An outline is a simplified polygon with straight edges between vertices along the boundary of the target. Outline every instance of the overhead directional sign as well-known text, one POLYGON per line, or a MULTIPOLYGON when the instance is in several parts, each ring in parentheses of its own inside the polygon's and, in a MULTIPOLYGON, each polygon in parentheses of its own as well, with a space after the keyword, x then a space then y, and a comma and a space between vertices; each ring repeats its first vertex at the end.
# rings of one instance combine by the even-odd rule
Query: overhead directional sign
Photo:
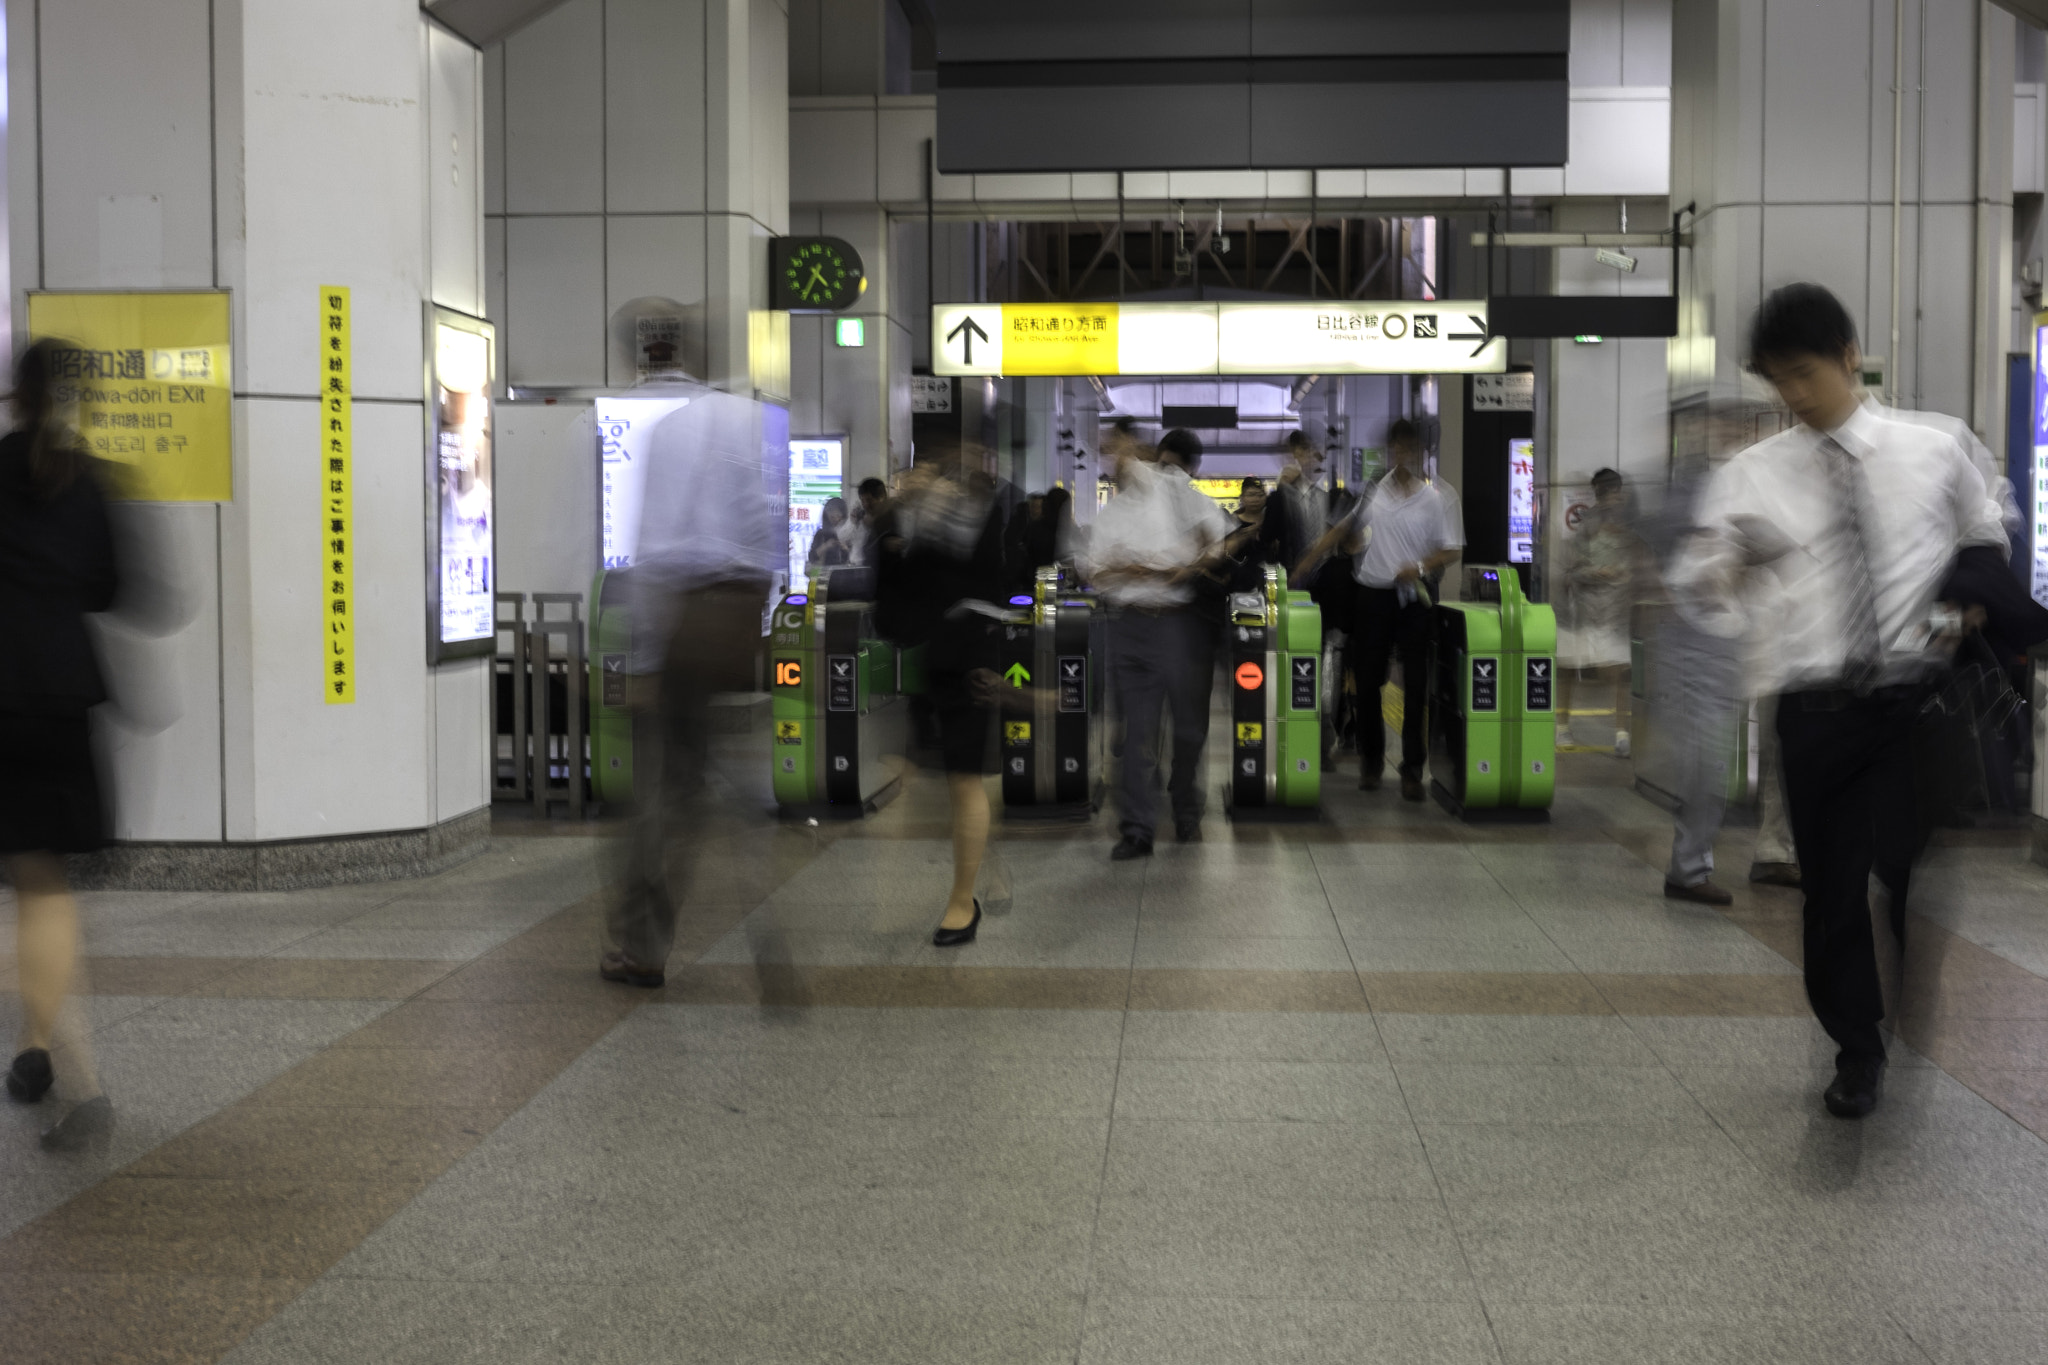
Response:
POLYGON ((1485 300, 1241 303, 954 304, 934 306, 932 337, 935 375, 1229 375, 1385 373, 1502 373, 1506 367, 1506 340, 1491 333, 1485 300))

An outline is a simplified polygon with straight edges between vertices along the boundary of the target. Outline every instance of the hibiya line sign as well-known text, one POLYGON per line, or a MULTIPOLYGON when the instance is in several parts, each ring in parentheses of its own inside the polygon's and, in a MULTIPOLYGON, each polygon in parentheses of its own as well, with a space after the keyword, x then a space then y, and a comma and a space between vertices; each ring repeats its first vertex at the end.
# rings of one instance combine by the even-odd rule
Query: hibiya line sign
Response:
POLYGON ((1357 303, 1247 303, 943 304, 932 308, 934 373, 940 376, 1198 375, 1504 373, 1507 342, 1492 335, 1483 299, 1357 303))

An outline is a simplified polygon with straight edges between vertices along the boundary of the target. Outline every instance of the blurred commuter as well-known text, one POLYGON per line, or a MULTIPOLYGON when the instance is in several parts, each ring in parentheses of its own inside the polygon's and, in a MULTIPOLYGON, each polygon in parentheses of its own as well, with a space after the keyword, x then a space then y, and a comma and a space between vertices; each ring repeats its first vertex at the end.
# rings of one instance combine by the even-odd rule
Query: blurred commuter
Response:
POLYGON ((1401 661, 1404 701, 1400 779, 1404 799, 1423 801, 1427 751, 1426 703, 1433 606, 1427 580, 1460 556, 1465 538, 1456 500, 1424 476, 1425 453, 1419 429, 1409 420, 1398 419, 1387 432, 1393 467, 1362 497, 1350 517, 1324 534, 1295 568, 1296 579, 1304 579, 1333 547, 1353 557, 1355 593, 1349 653, 1358 696, 1358 741, 1361 760, 1360 790, 1377 790, 1385 767, 1385 730, 1379 696, 1396 654, 1401 661))
POLYGON ((758 403, 729 393, 704 392, 657 424, 649 443, 639 539, 627 585, 633 631, 629 664, 636 815, 623 894, 607 914, 599 969, 606 980, 650 988, 662 985, 679 912, 671 884, 672 852, 682 862, 685 881, 707 813, 701 807, 708 759, 709 707, 714 693, 750 689, 769 585, 785 554, 783 529, 774 520, 763 480, 762 419, 758 403))
POLYGON ((889 502, 888 485, 878 478, 868 477, 858 484, 856 505, 852 511, 850 541, 851 562, 857 564, 872 564, 874 559, 874 545, 881 516, 889 502))
POLYGON ((1155 455, 1130 438, 1112 442, 1119 491, 1096 517, 1084 569, 1109 609, 1110 682, 1123 721, 1120 840, 1110 855, 1120 861, 1152 855, 1157 817, 1156 779, 1162 711, 1172 712, 1173 742, 1169 789, 1177 839, 1198 841, 1203 810, 1202 766, 1219 632, 1197 602, 1197 577, 1215 562, 1234 523, 1219 505, 1191 486, 1190 476, 1199 466, 1202 445, 1192 433, 1177 428, 1165 434, 1155 455))
POLYGON ((1861 356, 1853 324, 1839 301, 1819 286, 1796 283, 1767 297, 1752 327, 1749 364, 1774 387, 1799 424, 1736 455, 1714 476, 1696 533, 1674 571, 1674 588, 1693 597, 1701 617, 1725 634, 1740 634, 1749 620, 1742 590, 1760 573, 1773 580, 1778 608, 1768 657, 1775 666, 1786 800, 1804 885, 1804 977, 1810 1004, 1839 1049, 1836 1076, 1823 1095, 1827 1109, 1840 1117, 1862 1117, 1879 1103, 1884 1062, 1883 1004, 1867 888, 1880 848, 1911 800, 1910 731, 1966 626, 1961 608, 1937 599, 1949 568, 1969 546, 2005 548, 2005 531, 1981 472, 1952 434, 1895 418, 1857 401, 1861 356))
POLYGON ((814 573, 826 568, 843 566, 853 562, 852 528, 844 499, 834 497, 827 500, 821 511, 821 524, 812 541, 807 559, 807 566, 814 573))
MULTIPOLYGON (((1305 431, 1296 428, 1286 437, 1284 460, 1266 519, 1265 539, 1270 560, 1290 569, 1300 563, 1330 527, 1345 519, 1357 500, 1324 481, 1325 454, 1305 431)), ((1333 771, 1336 751, 1349 746, 1357 728, 1356 703, 1346 706, 1342 680, 1349 654, 1339 650, 1347 638, 1354 606, 1355 585, 1348 562, 1330 558, 1302 583, 1321 610, 1328 689, 1338 704, 1323 708, 1321 746, 1323 771, 1333 771)))
POLYGON ((1798 889, 1803 885, 1784 797, 1781 748, 1776 725, 1777 699, 1774 694, 1759 699, 1758 830, 1747 880, 1756 883, 1798 889))
POLYGON ((973 942, 983 910, 974 892, 988 841, 990 813, 986 787, 994 712, 1001 695, 995 602, 1005 593, 1006 518, 994 484, 971 466, 983 452, 954 439, 925 442, 892 507, 878 543, 878 627, 899 648, 925 647, 928 688, 950 795, 953 884, 932 943, 944 947, 973 942))
POLYGON ((1627 492, 1619 472, 1605 467, 1593 476, 1594 505, 1590 517, 1566 546, 1564 575, 1567 591, 1565 622, 1558 649, 1561 691, 1556 718, 1560 741, 1569 736, 1574 699, 1584 699, 1588 683, 1612 699, 1615 755, 1626 758, 1630 751, 1630 616, 1636 597, 1637 566, 1643 551, 1641 539, 1630 523, 1627 492))
POLYGON ((91 1050, 70 994, 76 970, 80 913, 67 881, 62 856, 99 849, 109 826, 91 744, 88 713, 108 696, 85 617, 110 608, 118 585, 113 535, 95 471, 80 441, 59 419, 54 389, 55 357, 64 345, 46 339, 30 345, 17 362, 12 403, 17 428, 0 440, 0 640, 0 834, 0 849, 16 898, 18 977, 24 1020, 5 1086, 15 1102, 38 1103, 60 1079, 74 1107, 42 1135, 43 1146, 59 1150, 104 1144, 111 1131, 114 1110, 99 1086, 91 1050))

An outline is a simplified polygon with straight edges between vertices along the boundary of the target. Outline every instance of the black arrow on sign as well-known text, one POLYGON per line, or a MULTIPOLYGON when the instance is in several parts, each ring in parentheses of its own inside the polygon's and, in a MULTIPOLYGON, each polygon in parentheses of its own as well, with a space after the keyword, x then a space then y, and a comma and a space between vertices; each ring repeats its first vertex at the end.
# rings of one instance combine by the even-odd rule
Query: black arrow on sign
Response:
POLYGON ((967 334, 963 341, 963 364, 972 364, 972 340, 977 337, 986 342, 988 337, 969 314, 947 334, 945 340, 949 342, 962 336, 963 331, 967 334))
POLYGON ((1477 342, 1471 354, 1475 358, 1490 340, 1488 333, 1486 320, 1480 316, 1467 314, 1468 319, 1481 330, 1476 332, 1456 333, 1447 334, 1446 340, 1473 340, 1477 342))

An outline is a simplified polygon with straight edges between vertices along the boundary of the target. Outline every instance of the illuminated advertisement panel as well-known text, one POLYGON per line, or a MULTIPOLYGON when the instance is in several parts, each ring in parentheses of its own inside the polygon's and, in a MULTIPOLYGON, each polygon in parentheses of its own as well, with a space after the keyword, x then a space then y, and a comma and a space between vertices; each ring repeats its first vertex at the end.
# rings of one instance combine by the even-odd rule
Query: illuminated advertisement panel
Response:
POLYGON ((688 396, 654 397, 597 397, 593 406, 599 444, 601 563, 606 570, 622 569, 631 565, 639 531, 649 443, 656 427, 663 418, 689 404, 688 396))
POLYGON ((1513 438, 1509 440, 1508 483, 1508 558, 1512 564, 1532 564, 1534 560, 1535 482, 1532 438, 1513 438))
POLYGON ((842 496, 845 440, 842 436, 797 437, 788 441, 788 568, 790 584, 804 580, 812 544, 822 523, 825 505, 829 500, 842 496))
POLYGON ((2048 312, 2035 316, 2031 439, 2032 455, 2027 489, 2020 491, 2019 501, 2028 514, 2031 543, 2031 594, 2036 602, 2048 607, 2048 312))
POLYGON ((494 329, 487 321, 437 307, 430 309, 429 394, 431 449, 430 474, 436 518, 435 559, 430 585, 429 622, 431 654, 436 661, 491 653, 495 647, 495 546, 494 473, 490 390, 494 372, 494 329))

